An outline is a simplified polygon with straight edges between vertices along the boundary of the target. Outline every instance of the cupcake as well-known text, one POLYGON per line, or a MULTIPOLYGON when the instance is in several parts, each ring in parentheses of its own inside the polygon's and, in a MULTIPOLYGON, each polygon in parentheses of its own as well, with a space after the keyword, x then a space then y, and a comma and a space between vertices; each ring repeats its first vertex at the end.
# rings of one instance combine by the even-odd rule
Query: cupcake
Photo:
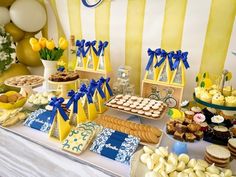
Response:
POLYGON ((200 87, 196 87, 195 90, 195 96, 200 99, 200 97, 203 91, 204 92, 205 92, 205 88, 200 87))
POLYGON ((200 107, 192 107, 191 110, 192 111, 196 114, 196 113, 200 113, 202 111, 200 107))
POLYGON ((218 105, 224 105, 225 99, 224 101, 224 96, 220 94, 215 94, 212 98, 212 103, 218 105))
POLYGON ((193 117, 195 113, 192 111, 190 111, 188 110, 184 112, 186 118, 191 119, 193 119, 193 117))
POLYGON ((225 97, 225 100, 226 106, 232 107, 236 107, 236 97, 234 96, 227 96, 229 97, 225 97))
POLYGON ((236 90, 233 90, 231 94, 232 96, 236 96, 236 90))
POLYGON ((212 90, 211 91, 210 89, 209 94, 213 96, 213 95, 217 94, 221 94, 222 93, 218 90, 214 89, 212 90))
POLYGON ((193 119, 196 123, 200 123, 204 122, 206 118, 204 114, 200 113, 198 113, 194 115, 193 119))
POLYGON ((207 92, 206 91, 201 93, 200 98, 201 100, 206 102, 211 103, 212 99, 212 95, 211 95, 207 92))
POLYGON ((228 87, 224 87, 223 90, 223 95, 226 96, 230 96, 232 91, 232 86, 226 86, 228 87))
POLYGON ((210 87, 214 90, 220 90, 220 87, 217 85, 215 84, 210 87))

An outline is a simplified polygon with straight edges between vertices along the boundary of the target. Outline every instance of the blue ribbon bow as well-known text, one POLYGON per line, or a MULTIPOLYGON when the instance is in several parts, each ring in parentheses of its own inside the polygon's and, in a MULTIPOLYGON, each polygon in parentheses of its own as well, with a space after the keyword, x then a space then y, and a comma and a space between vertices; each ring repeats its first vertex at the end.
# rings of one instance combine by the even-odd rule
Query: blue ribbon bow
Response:
POLYGON ((161 49, 159 48, 154 51, 149 48, 147 52, 149 57, 149 60, 146 66, 146 70, 147 72, 150 68, 153 62, 154 56, 156 56, 156 57, 160 55, 161 53, 161 49))
POLYGON ((85 84, 82 84, 79 91, 84 94, 85 94, 88 100, 89 105, 91 103, 93 103, 92 95, 91 94, 87 88, 85 84))
POLYGON ((96 43, 96 40, 92 41, 89 41, 85 43, 85 45, 87 48, 85 52, 85 54, 86 56, 89 51, 92 46, 92 48, 93 50, 96 55, 97 55, 97 51, 95 47, 96 43))
POLYGON ((181 50, 178 50, 174 56, 173 59, 174 57, 175 61, 173 65, 173 69, 177 69, 181 60, 182 60, 185 67, 187 69, 190 67, 188 62, 187 59, 188 52, 183 52, 183 54, 181 50))
POLYGON ((109 84, 110 78, 109 76, 106 80, 106 87, 108 91, 110 96, 113 96, 113 93, 111 88, 109 84))
POLYGON ((64 66, 60 66, 57 70, 57 71, 62 72, 66 69, 65 68, 64 66))
POLYGON ((81 53, 83 58, 84 56, 85 58, 86 54, 84 47, 85 45, 85 41, 83 38, 81 41, 79 40, 76 41, 77 50, 77 54, 76 54, 79 58, 81 55, 81 53))
POLYGON ((66 108, 69 109, 69 107, 70 107, 72 103, 74 103, 73 108, 73 113, 78 113, 78 102, 80 98, 84 96, 84 93, 78 92, 74 92, 74 90, 70 90, 68 93, 68 95, 70 98, 70 99, 66 105, 66 108))
POLYGON ((49 122, 50 123, 52 124, 57 112, 58 110, 64 120, 67 121, 69 119, 63 108, 62 109, 61 105, 64 101, 65 100, 61 97, 59 98, 53 97, 49 103, 50 106, 54 106, 53 107, 51 115, 49 122))
POLYGON ((157 61, 156 65, 153 67, 157 68, 155 67, 160 67, 161 65, 165 60, 168 54, 165 50, 161 50, 161 52, 160 57, 161 55, 161 60, 159 61, 157 61))
POLYGON ((88 85, 88 89, 92 96, 93 96, 97 87, 98 83, 99 82, 96 82, 93 78, 90 82, 89 87, 88 85))
POLYGON ((100 78, 97 85, 97 89, 99 93, 103 100, 105 97, 106 97, 104 91, 103 93, 102 87, 105 81, 106 81, 103 77, 101 78, 100 78))
POLYGON ((104 52, 106 47, 108 46, 108 42, 106 40, 105 42, 99 41, 98 49, 97 54, 97 56, 104 56, 104 52))
POLYGON ((174 51, 172 51, 168 53, 168 58, 170 69, 173 70, 173 60, 172 60, 174 56, 174 51))

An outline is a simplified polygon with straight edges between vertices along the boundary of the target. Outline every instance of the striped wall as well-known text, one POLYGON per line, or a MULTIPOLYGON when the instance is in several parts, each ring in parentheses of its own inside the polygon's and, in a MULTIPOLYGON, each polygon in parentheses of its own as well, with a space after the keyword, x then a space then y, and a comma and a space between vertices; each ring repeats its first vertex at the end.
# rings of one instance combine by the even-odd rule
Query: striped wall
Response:
MULTIPOLYGON (((149 47, 154 49, 160 47, 167 50, 174 50, 181 49, 189 52, 189 61, 191 68, 186 72, 187 76, 187 82, 184 97, 190 99, 195 85, 194 78, 198 72, 210 71, 216 75, 220 73, 223 68, 230 69, 236 77, 236 57, 231 54, 232 50, 236 51, 236 26, 235 22, 236 8, 236 0, 143 0, 104 0, 99 7, 90 9, 86 8, 80 0, 44 0, 48 15, 49 16, 47 33, 50 38, 58 39, 59 36, 64 35, 68 38, 70 34, 74 34, 78 39, 83 38, 89 40, 98 39, 110 41, 110 46, 109 50, 113 71, 115 72, 120 65, 126 64, 132 66, 132 72, 131 81, 135 84, 137 93, 140 89, 140 85, 144 74, 144 69, 148 59, 146 52, 149 47)), ((232 84, 236 85, 236 78, 232 84)))

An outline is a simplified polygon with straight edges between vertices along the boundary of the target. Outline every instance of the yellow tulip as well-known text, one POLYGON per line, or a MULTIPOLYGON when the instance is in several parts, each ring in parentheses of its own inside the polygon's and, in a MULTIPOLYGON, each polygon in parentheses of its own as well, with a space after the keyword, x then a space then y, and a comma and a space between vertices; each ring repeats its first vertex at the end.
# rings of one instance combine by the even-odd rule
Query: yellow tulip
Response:
POLYGON ((59 39, 59 48, 63 49, 64 51, 68 46, 68 41, 66 40, 62 37, 59 39))
POLYGON ((31 45, 31 46, 39 41, 35 38, 30 38, 29 42, 31 45))
POLYGON ((49 50, 53 50, 55 47, 54 41, 53 40, 50 40, 46 41, 46 46, 49 50))
POLYGON ((39 40, 39 43, 42 48, 45 48, 47 39, 43 37, 42 36, 39 40))
POLYGON ((35 42, 37 43, 33 43, 32 46, 32 50, 36 52, 40 51, 41 50, 41 46, 40 46, 39 42, 35 42))

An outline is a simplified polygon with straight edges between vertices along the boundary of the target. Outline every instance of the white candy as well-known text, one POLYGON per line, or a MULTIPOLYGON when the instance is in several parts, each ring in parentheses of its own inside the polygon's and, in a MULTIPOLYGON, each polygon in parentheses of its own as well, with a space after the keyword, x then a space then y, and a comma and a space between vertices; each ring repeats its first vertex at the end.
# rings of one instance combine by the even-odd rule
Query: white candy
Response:
POLYGON ((162 177, 158 172, 150 171, 146 173, 145 176, 146 177, 162 177))
POLYGON ((164 163, 159 163, 154 167, 153 171, 158 172, 166 170, 165 169, 164 163))
POLYGON ((171 163, 176 166, 177 166, 178 162, 178 160, 177 155, 176 155, 172 153, 168 156, 168 158, 167 162, 170 163, 171 163))
POLYGON ((169 177, 177 177, 178 173, 177 171, 173 171, 173 172, 169 174, 169 177))
POLYGON ((183 172, 190 174, 190 173, 194 172, 193 168, 186 168, 188 169, 184 169, 183 172))
POLYGON ((147 163, 147 160, 151 158, 150 155, 150 154, 145 153, 140 156, 140 161, 145 164, 147 163))
POLYGON ((220 170, 216 167, 215 166, 213 163, 212 165, 207 168, 206 169, 207 172, 214 174, 220 174, 220 170))
POLYGON ((151 156, 151 158, 155 164, 159 161, 160 156, 155 153, 154 152, 151 156))
POLYGON ((193 172, 191 172, 187 175, 189 175, 189 177, 197 177, 197 175, 193 172))
POLYGON ((178 158, 179 161, 183 161, 186 165, 189 161, 190 157, 186 154, 180 154, 178 158))
POLYGON ((224 172, 224 176, 227 177, 233 176, 232 175, 232 171, 230 169, 226 169, 224 172))
POLYGON ((36 105, 40 104, 40 100, 36 99, 33 101, 33 104, 38 104, 36 105))
POLYGON ((167 157, 168 155, 168 147, 159 147, 160 152, 162 153, 164 157, 167 157))
POLYGON ((200 170, 196 170, 195 172, 198 177, 205 177, 205 176, 204 172, 200 170))
POLYGON ((206 168, 210 165, 204 160, 198 159, 197 161, 197 165, 198 164, 203 167, 206 168))
POLYGON ((165 164, 166 162, 166 160, 162 157, 159 158, 159 163, 161 163, 165 164))
POLYGON ((46 99, 42 99, 41 102, 41 104, 47 104, 48 102, 48 100, 46 99))
POLYGON ((44 92, 41 94, 45 97, 48 97, 48 92, 44 92))
POLYGON ((160 171, 160 173, 162 176, 163 177, 169 177, 167 173, 163 170, 164 171, 160 171))
POLYGON ((196 171, 197 170, 205 171, 205 168, 202 166, 198 164, 196 164, 193 169, 196 171))
POLYGON ((163 157, 164 157, 164 156, 160 150, 159 149, 155 149, 155 153, 160 156, 163 157))
POLYGON ((176 176, 179 177, 188 177, 188 174, 183 172, 181 172, 176 176))
POLYGON ((147 161, 147 167, 149 170, 153 170, 155 164, 154 163, 151 158, 148 158, 147 161))
POLYGON ((186 164, 182 161, 181 160, 177 166, 176 170, 180 172, 184 170, 186 165, 184 165, 186 164))
POLYGON ((144 153, 147 153, 152 154, 153 152, 153 150, 147 146, 145 146, 143 147, 144 153))
POLYGON ((168 174, 176 170, 176 168, 173 164, 167 163, 166 164, 166 173, 168 174))
POLYGON ((196 159, 191 159, 188 163, 187 167, 188 166, 190 168, 194 168, 194 167, 197 163, 196 159))

